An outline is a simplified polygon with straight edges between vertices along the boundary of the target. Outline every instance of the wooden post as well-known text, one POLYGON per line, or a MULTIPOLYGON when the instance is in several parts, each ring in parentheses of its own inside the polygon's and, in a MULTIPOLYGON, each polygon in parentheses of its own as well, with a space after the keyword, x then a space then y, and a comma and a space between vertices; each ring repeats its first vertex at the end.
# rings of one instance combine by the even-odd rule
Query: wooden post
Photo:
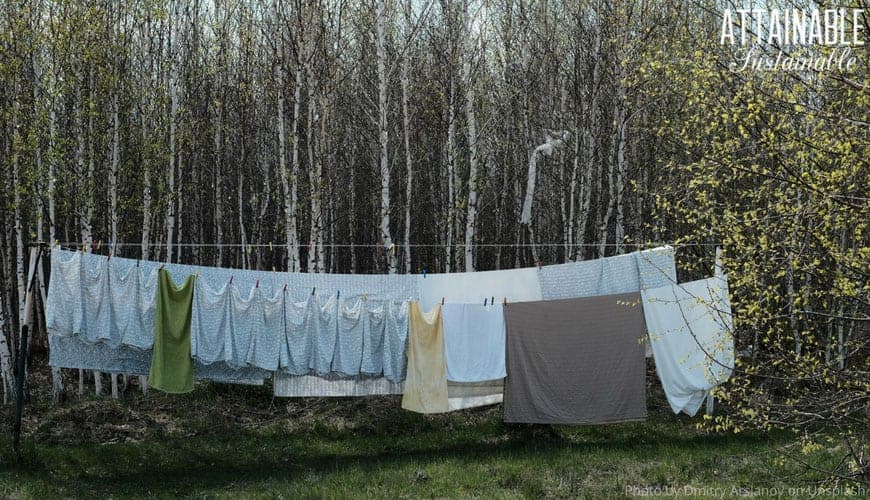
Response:
POLYGON ((33 292, 36 279, 36 270, 43 252, 44 243, 37 243, 30 249, 30 263, 25 298, 24 315, 21 321, 16 385, 15 406, 13 426, 13 450, 17 457, 20 453, 20 433, 24 402, 24 386, 26 378, 26 368, 28 336, 33 324, 33 292))

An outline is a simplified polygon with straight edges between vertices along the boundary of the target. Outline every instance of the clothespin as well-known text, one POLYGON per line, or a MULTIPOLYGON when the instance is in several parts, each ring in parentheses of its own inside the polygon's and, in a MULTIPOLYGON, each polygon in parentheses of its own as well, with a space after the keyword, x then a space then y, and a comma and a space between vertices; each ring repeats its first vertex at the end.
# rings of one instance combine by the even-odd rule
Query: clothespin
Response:
POLYGON ((231 276, 229 280, 229 284, 232 284, 233 282, 234 275, 231 275, 231 276))
POLYGON ((542 267, 542 261, 539 260, 538 263, 538 269, 540 270, 542 267))
POLYGON ((390 248, 391 253, 394 255, 396 254, 396 247, 395 243, 391 243, 390 248))
POLYGON ((490 300, 490 305, 494 305, 494 296, 492 296, 490 300))
POLYGON ((484 306, 488 305, 487 304, 487 300, 489 299, 485 298, 484 302, 484 306))
POLYGON ((136 266, 138 269, 140 261, 138 258, 136 261, 136 266))
POLYGON ((423 271, 423 278, 425 279, 428 272, 428 269, 424 268, 423 271))
POLYGON ((445 303, 445 299, 446 298, 442 297, 441 305, 443 306, 445 303))
POLYGON ((102 240, 98 240, 96 247, 96 248, 98 251, 101 247, 102 240))
POLYGON ((315 295, 316 287, 314 287, 313 286, 311 295, 313 296, 315 295))
POLYGON ((286 292, 288 284, 286 282, 284 285, 283 291, 286 292))
POLYGON ((337 290, 336 300, 337 298, 337 301, 340 297, 340 290, 337 290))
POLYGON ((503 305, 507 305, 507 299, 508 298, 504 297, 503 305))
POLYGON ((259 279, 257 279, 255 284, 255 288, 259 288, 259 279))

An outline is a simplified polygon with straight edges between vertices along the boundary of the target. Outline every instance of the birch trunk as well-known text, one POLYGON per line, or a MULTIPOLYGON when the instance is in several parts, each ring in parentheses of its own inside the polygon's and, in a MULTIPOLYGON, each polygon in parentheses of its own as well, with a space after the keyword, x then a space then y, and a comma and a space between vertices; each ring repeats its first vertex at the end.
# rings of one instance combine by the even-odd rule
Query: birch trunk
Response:
POLYGON ((615 202, 615 192, 616 188, 615 175, 615 161, 610 161, 608 180, 608 201, 606 205, 606 209, 599 226, 598 251, 599 258, 605 256, 607 241, 607 231, 610 219, 613 213, 615 202))
MULTIPOLYGON (((413 184, 414 174, 410 142, 410 133, 409 88, 409 77, 408 73, 409 59, 407 53, 409 49, 409 39, 406 43, 405 52, 402 57, 400 72, 403 128, 406 171, 405 195, 404 248, 404 268, 406 273, 412 273, 412 260, 410 239, 411 231, 411 205, 413 193, 413 184)), ((410 16, 408 10, 411 4, 406 4, 405 13, 405 19, 406 29, 410 30, 410 16)))
POLYGON ((537 161, 539 156, 549 156, 555 151, 563 145, 570 135, 569 131, 560 131, 552 134, 548 132, 545 135, 545 142, 537 146, 530 155, 527 174, 527 184, 525 197, 521 215, 520 223, 527 226, 531 226, 532 209, 537 173, 537 161))
POLYGON ((313 73, 309 65, 307 79, 308 87, 307 128, 306 132, 309 167, 310 194, 311 198, 310 227, 310 243, 308 257, 308 272, 323 272, 323 262, 322 205, 322 160, 318 150, 316 133, 317 129, 317 123, 320 119, 319 112, 317 108, 317 98, 313 95, 315 84, 313 73))
POLYGON ((170 101, 169 130, 169 162, 167 172, 167 188, 168 196, 165 220, 166 234, 166 262, 172 263, 173 259, 173 253, 175 222, 175 176, 177 149, 177 139, 176 134, 177 130, 178 96, 178 73, 175 43, 174 37, 178 34, 171 31, 174 20, 170 20, 170 33, 169 46, 170 66, 169 79, 170 101))
POLYGON ((473 46, 471 29, 467 3, 464 3, 465 31, 464 55, 462 69, 463 82, 465 86, 465 105, 469 151, 468 203, 467 207, 464 249, 465 272, 471 272, 475 270, 474 261, 474 240, 477 220, 478 198, 477 188, 478 184, 478 143, 476 119, 474 107, 475 103, 475 91, 472 79, 472 72, 471 61, 473 57, 473 46))
POLYGON ((289 256, 289 271, 298 272, 301 268, 301 263, 298 245, 297 222, 298 192, 298 179, 300 170, 299 161, 299 125, 301 106, 301 91, 303 80, 303 71, 297 62, 295 73, 294 101, 292 130, 292 168, 290 180, 290 187, 288 244, 291 249, 289 256))
MULTIPOLYGON (((82 227, 85 244, 85 251, 90 253, 93 247, 92 240, 92 222, 94 210, 94 186, 95 164, 93 114, 94 100, 94 88, 95 90, 93 69, 90 70, 89 77, 89 93, 90 99, 87 107, 88 111, 88 133, 87 131, 88 142, 87 146, 88 152, 88 163, 86 183, 85 205, 86 207, 82 227)), ((94 381, 94 389, 97 396, 102 395, 102 383, 101 372, 97 371, 93 371, 94 381)))
POLYGON ((381 244, 384 249, 390 274, 395 274, 397 270, 397 260, 395 254, 392 250, 393 243, 390 231, 390 167, 388 159, 388 115, 386 57, 386 38, 385 27, 386 21, 385 0, 377 0, 376 9, 377 55, 379 136, 380 150, 380 228, 381 244))
POLYGON ((616 209, 615 226, 615 235, 616 253, 621 255, 624 251, 624 201, 625 177, 627 168, 626 161, 626 137, 627 133, 626 114, 626 90, 622 83, 622 70, 620 69, 617 73, 618 84, 616 110, 617 134, 616 170, 615 205, 616 209))
MULTIPOLYGON (((599 120, 598 116, 600 77, 600 62, 602 37, 599 24, 595 22, 595 33, 594 38, 592 80, 589 89, 588 107, 586 109, 586 122, 583 133, 583 175, 581 183, 581 190, 580 201, 581 205, 576 236, 576 249, 575 260, 582 260, 585 256, 585 238, 591 205, 592 193, 592 177, 595 172, 595 148, 596 144, 594 134, 598 127, 599 120)), ((599 174, 597 178, 596 193, 601 193, 601 178, 599 174)), ((576 161, 579 156, 574 156, 576 161)))
MULTIPOLYGON (((10 398, 14 398, 14 380, 12 370, 12 364, 10 351, 4 331, 5 323, 5 316, 2 305, 0 308, 0 375, 2 375, 3 397, 3 404, 9 403, 10 398)), ((0 289, 0 295, 4 291, 0 289)))
POLYGON ((456 206, 455 182, 456 168, 456 123, 454 99, 455 99, 455 86, 452 76, 450 82, 449 95, 447 151, 447 171, 448 193, 448 203, 446 227, 446 235, 445 248, 446 252, 445 267, 445 272, 450 273, 452 269, 453 255, 453 243, 456 206))
POLYGON ((222 104, 218 104, 216 123, 214 129, 215 159, 214 185, 215 191, 215 200, 214 223, 217 248, 216 257, 216 266, 220 267, 223 263, 223 204, 222 181, 222 157, 223 151, 222 128, 223 124, 222 119, 222 104))
MULTIPOLYGON (((150 158, 143 158, 141 166, 143 170, 143 186, 142 190, 143 206, 143 214, 141 236, 141 259, 146 260, 150 259, 150 233, 152 220, 151 172, 150 158)), ((149 142, 146 114, 143 108, 141 119, 143 146, 149 142)))
MULTIPOLYGON (((108 183, 109 194, 110 230, 110 243, 109 251, 115 253, 118 233, 117 192, 117 177, 120 155, 119 118, 119 111, 118 96, 116 92, 113 96, 112 107, 112 127, 113 131, 112 138, 111 160, 108 183)), ((110 373, 111 389, 111 395, 113 399, 118 399, 118 384, 116 374, 110 373)))
POLYGON ((23 321, 25 304, 25 297, 26 279, 24 267, 24 241, 21 208, 21 200, 20 169, 18 149, 21 143, 21 138, 19 132, 19 118, 20 104, 18 98, 18 90, 16 85, 13 98, 12 119, 13 136, 11 148, 12 180, 12 186, 14 207, 13 212, 16 241, 16 254, 15 258, 18 299, 18 318, 19 324, 23 321))
POLYGON ((110 230, 110 248, 113 253, 116 247, 118 232, 118 217, 117 208, 118 204, 117 185, 117 177, 120 158, 119 115, 119 111, 118 94, 113 95, 112 112, 112 127, 113 131, 112 140, 111 160, 108 183, 109 194, 110 230))
MULTIPOLYGON (((56 182, 55 151, 57 128, 57 120, 54 95, 54 73, 53 68, 49 73, 49 90, 50 94, 49 103, 49 130, 47 162, 48 166, 47 194, 48 202, 49 232, 49 239, 50 245, 54 245, 56 238, 56 214, 55 191, 56 182)), ((64 391, 62 370, 52 365, 51 369, 52 385, 52 404, 58 404, 64 391)), ((40 281, 43 287, 45 282, 44 277, 40 275, 40 281)), ((2 357, 3 349, 0 345, 0 357, 2 357)), ((0 336, 2 336, 2 324, 0 324, 0 336)))
MULTIPOLYGON (((284 227, 286 242, 287 268, 292 271, 297 270, 298 258, 298 244, 295 225, 295 210, 294 201, 291 196, 291 180, 288 174, 286 152, 286 138, 284 112, 285 99, 284 94, 283 40, 282 35, 278 33, 277 22, 279 17, 277 0, 274 4, 276 24, 276 49, 275 76, 277 84, 277 114, 278 150, 279 154, 278 171, 281 183, 283 199, 284 227)), ((295 197, 295 180, 293 180, 294 185, 293 189, 295 197)))

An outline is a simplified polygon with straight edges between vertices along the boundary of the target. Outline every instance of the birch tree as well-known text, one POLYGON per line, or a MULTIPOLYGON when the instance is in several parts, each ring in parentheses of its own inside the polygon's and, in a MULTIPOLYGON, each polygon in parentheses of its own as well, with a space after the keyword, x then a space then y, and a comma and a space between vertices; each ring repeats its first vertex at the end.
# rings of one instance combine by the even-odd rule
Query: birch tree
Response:
POLYGON ((464 251, 465 271, 470 272, 475 271, 474 260, 474 239, 477 220, 478 200, 478 144, 477 127, 475 111, 475 94, 472 64, 475 58, 475 37, 473 33, 472 20, 469 10, 468 0, 463 0, 463 37, 462 78, 465 89, 465 108, 469 158, 468 196, 467 207, 464 251))
POLYGON ((380 236, 381 244, 385 251, 388 273, 393 274, 397 272, 397 260, 393 248, 390 225, 390 177, 391 171, 388 154, 389 145, 388 126, 387 66, 386 39, 386 24, 388 23, 385 0, 376 0, 376 57, 377 61, 379 156, 380 188, 380 236))

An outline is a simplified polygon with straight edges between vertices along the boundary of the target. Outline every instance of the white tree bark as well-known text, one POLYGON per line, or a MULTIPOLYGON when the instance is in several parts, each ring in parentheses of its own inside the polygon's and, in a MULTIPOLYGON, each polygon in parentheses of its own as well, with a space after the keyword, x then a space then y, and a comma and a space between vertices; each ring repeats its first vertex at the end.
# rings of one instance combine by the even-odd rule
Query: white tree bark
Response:
MULTIPOLYGON (((595 171, 594 155, 595 147, 595 139, 594 132, 598 126, 598 90, 600 74, 598 58, 596 53, 593 74, 593 81, 591 89, 591 98, 586 112, 587 120, 583 134, 583 174, 580 189, 580 211, 575 238, 576 245, 575 260, 582 260, 585 253, 585 238, 591 205, 592 193, 592 177, 595 171)), ((598 187, 600 193, 600 176, 598 187)), ((579 154, 575 158, 575 163, 578 159, 579 154)))
POLYGON ((178 68, 176 44, 180 41, 175 39, 178 35, 173 29, 177 13, 174 8, 170 21, 169 49, 170 65, 169 80, 170 102, 169 129, 169 162, 167 172, 167 188, 168 196, 165 220, 166 234, 166 262, 173 262, 173 256, 175 221, 176 217, 175 212, 176 195, 175 176, 177 152, 177 117, 179 105, 178 84, 178 68))
MULTIPOLYGON (((298 241, 296 231, 295 205, 296 189, 295 173, 292 182, 292 195, 291 191, 291 178, 288 174, 286 152, 286 138, 284 112, 285 99, 284 80, 284 55, 283 34, 280 29, 280 18, 277 0, 273 4, 275 10, 276 30, 275 36, 276 40, 275 75, 277 86, 277 115, 279 160, 278 171, 281 183, 283 199, 284 225, 286 243, 287 265, 289 271, 297 271, 299 258, 298 241)), ((298 110, 298 95, 293 107, 298 110)), ((297 114, 294 118, 294 128, 296 125, 297 114)), ((294 147, 296 139, 294 130, 294 147)), ((297 90, 300 84, 297 80, 297 90)))
MULTIPOLYGON (((115 253, 118 233, 118 222, 117 203, 118 199, 117 190, 117 177, 120 158, 119 106, 117 93, 113 94, 112 109, 112 140, 111 159, 108 183, 109 194, 110 230, 110 251, 115 253)), ((113 399, 118 399, 118 384, 116 374, 110 373, 111 389, 111 394, 113 399)))
POLYGON ((447 158, 448 204, 447 210, 446 233, 445 252, 446 250, 445 263, 445 272, 450 273, 452 269, 453 255, 453 242, 456 213, 456 188, 455 184, 456 168, 456 137, 455 94, 455 85, 451 75, 450 82, 448 105, 448 132, 446 152, 447 158))
POLYGON ((309 175, 311 206, 310 217, 310 245, 308 255, 308 272, 324 272, 323 240, 322 173, 322 160, 317 142, 317 126, 321 119, 320 112, 317 106, 317 98, 314 94, 315 82, 313 72, 309 65, 307 78, 308 88, 307 130, 306 135, 308 139, 307 144, 309 164, 309 175))
POLYGON ((464 254, 465 272, 471 272, 475 270, 474 261, 474 240, 476 228, 478 204, 478 141, 475 111, 475 92, 472 75, 472 61, 475 56, 473 38, 471 30, 471 21, 467 3, 463 1, 464 19, 464 54, 462 68, 462 77, 465 88, 465 105, 467 132, 469 147, 469 163, 468 198, 466 220, 464 254))
POLYGON ((609 161, 608 178, 608 201, 606 205, 606 209, 599 226, 598 249, 598 256, 601 257, 605 256, 607 241, 607 231, 614 208, 616 199, 616 161, 609 161))
POLYGON ((19 313, 18 318, 19 323, 23 322, 25 303, 25 297, 26 279, 24 267, 24 241, 21 208, 20 161, 17 149, 21 143, 19 128, 19 118, 20 104, 18 98, 18 88, 13 89, 12 127, 13 133, 11 158, 12 170, 12 186, 14 205, 13 213, 16 241, 16 271, 19 313))
POLYGON ((380 229, 381 243, 386 255, 389 274, 395 274, 397 270, 397 260, 395 254, 392 250, 393 244, 390 229, 390 165, 388 159, 388 114, 386 56, 386 28, 387 18, 385 0, 376 0, 376 27, 377 39, 376 48, 378 84, 378 119, 380 154, 380 229))
POLYGON ((223 115, 223 108, 220 102, 217 106, 217 113, 216 122, 214 126, 213 138, 215 145, 215 170, 214 177, 215 199, 215 205, 214 226, 215 228, 217 249, 216 256, 216 266, 222 266, 223 260, 223 203, 222 180, 223 146, 222 131, 223 123, 222 119, 223 115))
POLYGON ((411 131, 409 103, 409 67, 410 63, 409 59, 411 31, 410 8, 410 2, 406 2, 404 7, 406 36, 405 47, 401 61, 400 74, 404 144, 406 169, 404 233, 404 268, 406 273, 412 273, 412 259, 410 239, 411 229, 411 207, 413 192, 413 184, 414 174, 410 142, 411 131))
POLYGON ((119 114, 118 94, 113 95, 112 112, 112 127, 113 131, 112 140, 111 159, 108 183, 109 195, 110 229, 110 248, 114 253, 118 234, 118 217, 117 208, 118 204, 117 183, 118 168, 120 159, 119 114))
POLYGON ((297 222, 298 192, 298 181, 300 169, 299 158, 299 126, 301 110, 301 93, 303 81, 303 69, 298 62, 295 71, 295 76, 292 134, 291 138, 292 142, 292 164, 290 180, 289 221, 288 239, 291 250, 289 257, 289 271, 296 272, 301 271, 301 263, 298 245, 297 222))
MULTIPOLYGON (((56 211, 55 192, 56 180, 55 151, 57 128, 57 119, 55 105, 55 86, 54 69, 49 71, 49 83, 48 87, 49 99, 49 130, 47 162, 48 166, 47 194, 48 202, 49 232, 49 241, 52 246, 56 240, 56 211)), ((52 403, 57 405, 64 391, 62 370, 52 365, 51 369, 52 385, 52 403)), ((40 275, 40 280, 44 287, 44 277, 40 275)), ((2 347, 0 347, 0 356, 2 356, 2 347)), ((0 324, 0 332, 2 332, 2 324, 0 324)))
POLYGON ((548 156, 561 147, 570 136, 570 132, 567 131, 545 132, 545 142, 537 146, 531 153, 528 167, 526 192, 520 220, 521 224, 527 225, 531 226, 532 207, 536 182, 537 168, 537 161, 539 156, 548 156))
POLYGON ((616 208, 615 229, 615 235, 616 253, 621 255, 624 251, 624 200, 625 178, 627 169, 626 160, 627 125, 626 100, 626 91, 623 81, 623 67, 621 62, 617 60, 617 70, 616 74, 617 88, 615 116, 616 124, 616 183, 615 190, 616 198, 614 203, 616 208))
MULTIPOLYGON (((4 404, 8 403, 14 396, 14 380, 12 370, 12 363, 10 351, 5 334, 3 332, 5 324, 5 317, 3 307, 0 305, 0 375, 2 375, 3 399, 4 404)), ((1 287, 0 289, 0 294, 4 293, 1 287)))

